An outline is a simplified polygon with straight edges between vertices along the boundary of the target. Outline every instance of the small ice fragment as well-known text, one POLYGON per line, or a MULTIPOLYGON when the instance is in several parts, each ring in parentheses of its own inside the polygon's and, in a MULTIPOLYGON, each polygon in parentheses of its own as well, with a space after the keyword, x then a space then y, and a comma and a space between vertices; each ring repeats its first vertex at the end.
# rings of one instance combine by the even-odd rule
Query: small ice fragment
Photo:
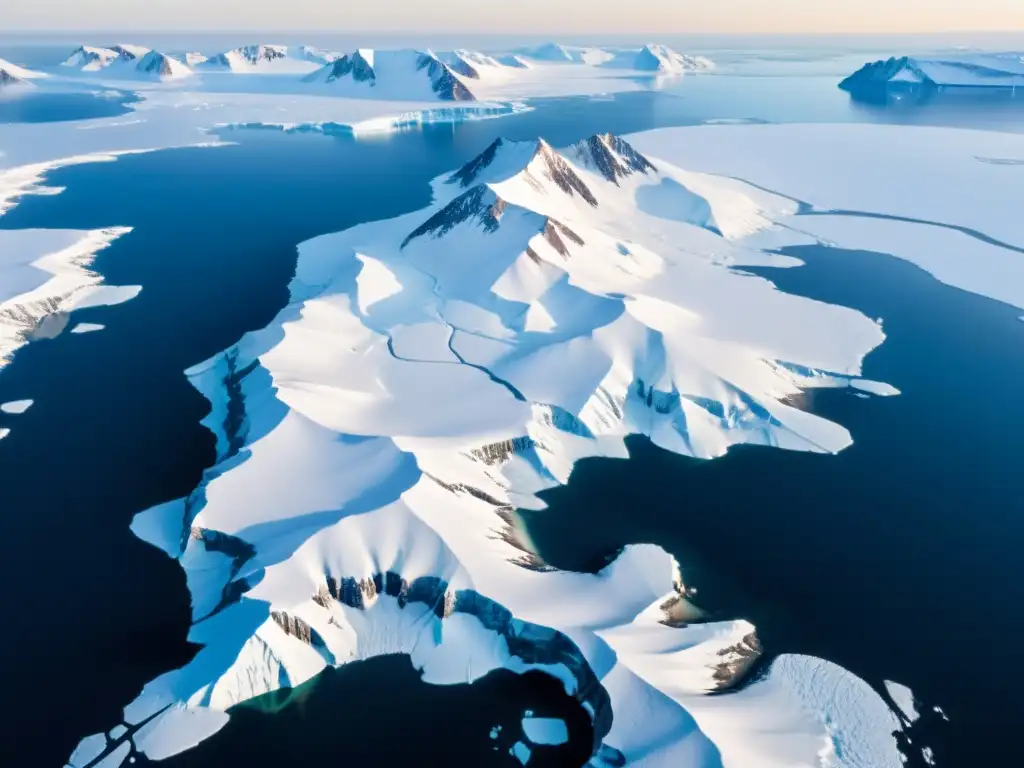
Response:
POLYGON ((864 379, 856 379, 851 382, 851 386, 861 391, 885 397, 899 395, 900 391, 888 384, 864 379))
POLYGON ((123 725, 119 725, 111 730, 109 734, 111 738, 116 740, 119 739, 127 733, 127 728, 123 725))
POLYGON ((106 747, 106 737, 102 734, 95 734, 83 739, 73 753, 70 759, 70 765, 76 768, 88 765, 98 757, 100 756, 106 747))
POLYGON ((0 440, 1 440, 10 434, 10 429, 8 428, 0 428, 0 440))
POLYGON ((33 400, 27 399, 25 400, 11 401, 6 403, 0 404, 0 409, 3 413, 15 415, 24 413, 26 411, 32 406, 33 400))
POLYGON ((502 725, 497 725, 492 727, 490 731, 490 737, 493 741, 498 739, 502 729, 502 725))
POLYGON ((888 692, 893 701, 908 721, 912 723, 919 719, 920 715, 915 705, 915 698, 912 691, 905 686, 891 681, 885 681, 885 685, 888 692))
POLYGON ((74 334, 81 334, 99 331, 106 327, 102 324, 81 322, 76 325, 70 332, 74 334))
POLYGON ((525 717, 522 722, 522 727, 527 739, 535 744, 554 746, 565 744, 569 741, 567 725, 561 719, 553 718, 539 718, 525 717))
POLYGON ((125 761, 131 751, 131 743, 126 741, 121 744, 105 758, 94 766, 96 768, 119 768, 125 761))
POLYGON ((531 754, 530 748, 522 742, 517 742, 510 750, 510 754, 519 760, 522 765, 526 766, 530 760, 531 754))

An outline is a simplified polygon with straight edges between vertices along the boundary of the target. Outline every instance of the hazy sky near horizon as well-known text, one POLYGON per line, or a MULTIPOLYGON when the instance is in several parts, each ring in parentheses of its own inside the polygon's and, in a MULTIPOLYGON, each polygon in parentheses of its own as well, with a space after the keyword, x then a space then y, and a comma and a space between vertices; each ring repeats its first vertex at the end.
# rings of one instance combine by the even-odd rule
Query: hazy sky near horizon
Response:
POLYGON ((925 33, 965 31, 1024 31, 1024 0, 504 0, 352 0, 326 3, 321 0, 164 0, 160 3, 143 0, 2 0, 4 24, 9 30, 124 30, 151 31, 207 30, 212 31, 257 30, 441 32, 546 33, 682 34, 687 33, 925 33))

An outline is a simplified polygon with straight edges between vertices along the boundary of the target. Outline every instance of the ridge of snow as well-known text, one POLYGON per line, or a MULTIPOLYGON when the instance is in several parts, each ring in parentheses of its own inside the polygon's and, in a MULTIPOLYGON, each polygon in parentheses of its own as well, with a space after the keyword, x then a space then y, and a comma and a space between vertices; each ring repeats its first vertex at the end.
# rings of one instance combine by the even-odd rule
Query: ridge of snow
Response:
POLYGON ((213 72, 225 72, 247 74, 307 74, 323 63, 314 54, 328 55, 326 53, 307 46, 302 46, 293 50, 284 45, 268 44, 251 44, 220 53, 195 66, 202 70, 213 72))
POLYGON ((0 58, 0 84, 6 83, 8 84, 20 81, 26 82, 30 80, 44 78, 48 77, 48 75, 21 67, 10 62, 0 58))
POLYGON ((62 63, 63 66, 89 72, 98 71, 105 68, 120 58, 120 54, 113 49, 88 46, 81 46, 62 63))
POLYGON ((333 62, 340 58, 342 54, 338 52, 328 51, 314 46, 304 45, 300 45, 293 51, 289 49, 289 54, 299 59, 316 63, 321 65, 325 65, 333 62))
MULTIPOLYGON (((768 281, 731 268, 750 264, 792 266, 792 259, 737 246, 728 235, 770 227, 772 215, 796 205, 733 180, 694 174, 640 154, 619 137, 604 135, 560 153, 545 142, 494 142, 477 160, 434 181, 435 201, 422 211, 316 238, 301 244, 288 304, 269 325, 185 373, 212 404, 204 423, 217 437, 217 461, 192 494, 138 514, 132 530, 180 561, 191 594, 194 625, 188 638, 202 648, 188 665, 153 680, 123 714, 127 725, 151 720, 140 735, 110 733, 111 748, 172 756, 223 726, 225 710, 254 696, 308 680, 325 668, 388 653, 407 653, 429 684, 466 683, 498 668, 543 671, 557 678, 595 720, 594 763, 790 768, 808 765, 891 768, 901 765, 890 711, 866 685, 827 662, 782 656, 764 679, 725 697, 762 653, 754 627, 744 620, 702 623, 678 563, 657 546, 631 545, 596 575, 558 571, 538 560, 516 525, 514 508, 540 508, 539 491, 567 482, 576 461, 589 456, 626 457, 625 438, 638 433, 679 454, 711 459, 742 443, 821 452, 841 451, 851 440, 845 429, 787 404, 808 387, 846 386, 884 335, 877 324, 855 311, 780 292, 768 281)), ((75 766, 87 766, 98 736, 84 740, 75 766)))
POLYGON ((118 44, 110 47, 110 50, 114 51, 122 60, 137 60, 142 58, 152 50, 143 46, 128 44, 118 44))
POLYGON ((599 65, 604 64, 614 58, 614 54, 601 48, 589 47, 566 46, 555 42, 551 42, 517 52, 527 59, 550 63, 571 63, 593 65, 599 65))

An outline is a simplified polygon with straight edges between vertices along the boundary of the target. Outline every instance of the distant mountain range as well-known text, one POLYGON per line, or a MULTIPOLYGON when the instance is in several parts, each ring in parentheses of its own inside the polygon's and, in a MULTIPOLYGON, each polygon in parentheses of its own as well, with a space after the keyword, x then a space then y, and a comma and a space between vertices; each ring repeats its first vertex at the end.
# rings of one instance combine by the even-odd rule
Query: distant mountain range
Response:
POLYGON ((267 74, 301 76, 306 83, 330 86, 332 93, 409 100, 475 101, 474 82, 554 64, 616 68, 658 74, 678 74, 711 70, 714 65, 706 58, 678 53, 667 46, 651 44, 639 50, 608 50, 591 47, 571 47, 551 43, 538 47, 493 55, 464 49, 437 53, 430 50, 385 50, 361 49, 345 54, 303 45, 252 44, 210 55, 194 52, 179 54, 154 51, 139 45, 120 44, 105 47, 81 46, 62 65, 68 69, 111 76, 163 80, 180 79, 196 73, 267 74))

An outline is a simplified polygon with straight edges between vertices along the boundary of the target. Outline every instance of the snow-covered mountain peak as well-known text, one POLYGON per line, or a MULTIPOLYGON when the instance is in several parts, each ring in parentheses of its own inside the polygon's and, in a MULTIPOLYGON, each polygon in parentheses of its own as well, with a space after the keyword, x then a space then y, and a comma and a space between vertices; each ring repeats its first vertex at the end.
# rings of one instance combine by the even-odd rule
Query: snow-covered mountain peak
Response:
POLYGON ((356 82, 369 82, 372 86, 377 78, 373 68, 373 56, 372 51, 357 50, 356 52, 342 56, 318 71, 311 74, 304 79, 309 82, 322 82, 331 83, 343 79, 348 78, 356 82))
POLYGON ((139 60, 150 53, 150 49, 142 46, 126 44, 117 44, 109 48, 117 54, 119 59, 129 61, 139 60))
POLYGON ((126 65, 131 66, 149 53, 150 49, 143 46, 128 44, 118 44, 108 47, 82 46, 73 53, 61 64, 66 67, 77 69, 84 72, 94 72, 102 70, 116 64, 120 66, 126 65))
POLYGON ((269 62, 287 58, 287 49, 285 46, 275 45, 259 44, 246 46, 239 48, 234 51, 250 63, 254 65, 263 62, 269 62))
MULTIPOLYGON (((421 239, 436 240, 452 238, 452 247, 457 242, 461 247, 472 234, 489 236, 488 246, 503 254, 507 252, 524 257, 539 265, 544 260, 540 253, 548 253, 550 258, 569 259, 575 249, 585 245, 583 238, 560 220, 527 207, 509 202, 492 185, 478 184, 448 203, 408 235, 401 244, 403 250, 421 239)), ((446 270, 445 265, 436 264, 437 252, 427 244, 419 256, 414 256, 414 262, 422 264, 423 258, 434 264, 435 273, 446 270)))
POLYGON ((595 66, 604 64, 614 58, 614 54, 600 48, 567 46, 552 42, 530 49, 525 50, 521 53, 528 58, 547 63, 570 63, 591 65, 595 66))
POLYGON ((534 188, 544 188, 549 181, 560 191, 571 196, 577 195, 591 206, 598 205, 597 198, 585 179, 577 172, 577 168, 594 172, 617 185, 620 179, 638 173, 646 174, 657 171, 651 162, 620 137, 608 133, 595 135, 570 147, 563 156, 543 139, 524 142, 512 142, 499 138, 479 155, 446 179, 446 183, 466 188, 479 183, 498 184, 520 176, 534 188))
POLYGON ((481 184, 473 187, 450 202, 407 236, 401 245, 403 249, 416 239, 420 237, 428 236, 436 239, 442 237, 461 224, 474 218, 489 233, 497 229, 507 204, 490 187, 481 184))
POLYGON ((635 173, 646 173, 657 170, 652 163, 623 139, 610 133, 595 135, 574 145, 570 151, 571 158, 582 167, 598 172, 608 180, 616 184, 622 179, 635 173))
POLYGON ((277 65, 283 63, 289 59, 287 46, 264 44, 254 44, 241 47, 215 55, 201 64, 202 68, 245 72, 264 69, 272 69, 277 65))
POLYGON ((475 101, 475 97, 452 69, 438 58, 434 53, 428 50, 420 55, 417 64, 417 69, 426 71, 432 83, 434 92, 442 99, 456 101, 475 101))
POLYGON ((639 53, 636 59, 635 68, 642 71, 648 71, 666 74, 681 74, 687 72, 714 70, 714 63, 705 57, 683 54, 677 52, 665 45, 651 43, 645 46, 639 53))
POLYGON ((317 64, 326 65, 334 62, 341 58, 342 54, 338 52, 324 50, 313 46, 301 45, 296 48, 294 52, 294 56, 299 59, 317 64))
POLYGON ((10 73, 0 64, 0 88, 4 88, 16 85, 22 85, 27 84, 27 81, 10 73))
POLYGON ((97 71, 108 66, 121 56, 118 52, 110 48, 104 48, 89 46, 82 46, 75 51, 63 62, 62 66, 78 69, 82 71, 97 71))
POLYGON ((172 57, 157 51, 150 51, 140 59, 135 69, 138 74, 162 80, 175 79, 192 75, 192 70, 184 63, 172 57))
POLYGON ((346 55, 305 77, 305 82, 334 84, 338 90, 354 86, 373 87, 379 90, 380 96, 401 99, 437 99, 449 101, 475 101, 476 97, 454 71, 431 51, 403 50, 379 51, 371 49, 360 49, 346 55))
POLYGON ((43 73, 32 71, 19 66, 0 58, 0 87, 6 87, 28 85, 30 80, 45 77, 43 73))

